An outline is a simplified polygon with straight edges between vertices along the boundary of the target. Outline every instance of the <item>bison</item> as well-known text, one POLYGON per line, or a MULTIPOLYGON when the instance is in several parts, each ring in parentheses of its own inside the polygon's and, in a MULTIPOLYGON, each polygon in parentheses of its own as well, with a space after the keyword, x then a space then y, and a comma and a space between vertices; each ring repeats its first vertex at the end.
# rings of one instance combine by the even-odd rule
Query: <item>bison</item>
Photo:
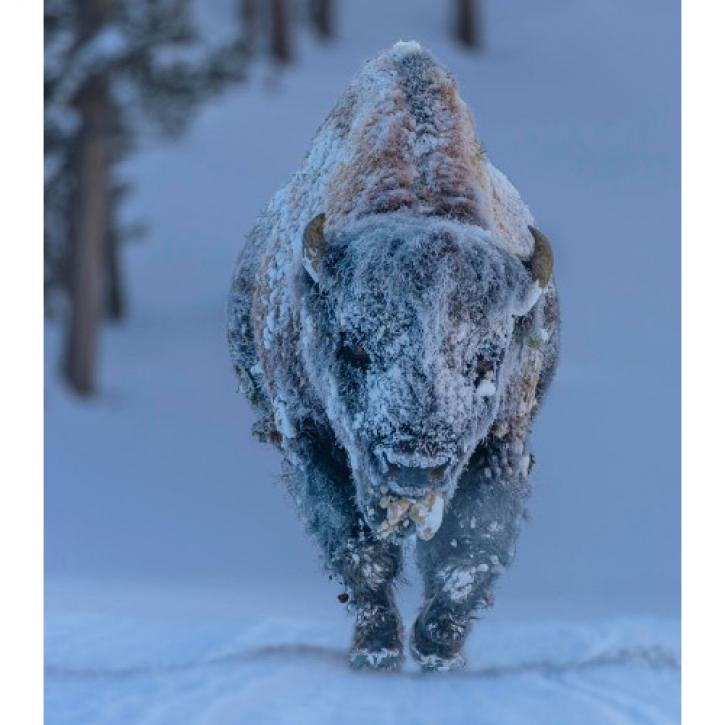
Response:
POLYGON ((424 582, 425 600, 411 632, 412 657, 426 670, 448 670, 463 666, 462 647, 476 612, 492 603, 492 588, 499 574, 511 563, 526 503, 533 458, 527 445, 531 423, 552 378, 558 357, 559 304, 552 274, 552 249, 513 186, 487 159, 453 78, 416 42, 401 42, 367 62, 320 127, 301 167, 269 203, 246 239, 235 270, 228 308, 228 343, 239 382, 258 414, 253 433, 280 449, 290 492, 303 521, 320 546, 328 573, 340 580, 356 620, 349 660, 354 668, 394 670, 403 662, 402 625, 393 594, 404 542, 416 532, 416 559, 424 582))

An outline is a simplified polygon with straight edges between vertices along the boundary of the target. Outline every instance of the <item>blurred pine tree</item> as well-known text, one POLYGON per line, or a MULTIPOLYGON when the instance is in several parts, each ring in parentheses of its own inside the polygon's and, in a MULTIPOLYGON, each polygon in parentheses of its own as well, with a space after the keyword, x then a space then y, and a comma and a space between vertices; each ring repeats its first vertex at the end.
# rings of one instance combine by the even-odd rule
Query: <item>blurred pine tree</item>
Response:
POLYGON ((200 36, 189 0, 47 0, 45 4, 45 263, 46 309, 51 313, 58 308, 59 298, 68 308, 63 372, 71 388, 83 396, 94 393, 97 331, 103 314, 119 320, 124 312, 123 284, 120 273, 118 245, 131 231, 122 227, 118 217, 119 203, 126 190, 114 172, 119 161, 132 150, 138 135, 148 128, 168 137, 184 131, 199 106, 229 85, 243 80, 249 54, 240 30, 229 42, 211 48, 200 36))

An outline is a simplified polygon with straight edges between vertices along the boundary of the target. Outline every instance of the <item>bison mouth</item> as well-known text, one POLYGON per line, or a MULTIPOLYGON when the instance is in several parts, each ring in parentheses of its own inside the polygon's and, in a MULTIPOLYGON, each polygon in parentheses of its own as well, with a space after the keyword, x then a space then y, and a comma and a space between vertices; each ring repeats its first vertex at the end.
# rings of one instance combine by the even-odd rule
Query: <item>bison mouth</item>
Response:
POLYGON ((374 457, 379 464, 374 466, 374 477, 381 483, 367 489, 366 518, 373 531, 382 539, 401 540, 415 532, 419 538, 426 541, 433 538, 441 525, 444 511, 445 499, 444 493, 449 487, 452 472, 455 467, 449 457, 440 457, 435 460, 416 461, 417 465, 400 465, 405 461, 377 450, 374 457))
POLYGON ((430 491, 438 491, 446 488, 450 482, 451 475, 460 456, 460 450, 455 445, 420 448, 400 443, 394 446, 378 445, 372 448, 371 463, 376 476, 388 486, 396 495, 406 498, 415 499, 423 497, 430 491))
POLYGON ((378 441, 372 445, 366 446, 367 454, 362 460, 364 464, 354 477, 364 485, 358 487, 360 508, 368 525, 379 538, 400 543, 414 533, 421 539, 426 541, 433 538, 441 526, 446 501, 453 488, 462 461, 460 447, 457 443, 441 444, 418 440, 402 441, 398 438, 392 445, 387 441, 378 441))
POLYGON ((404 466, 389 463, 387 467, 387 474, 393 488, 401 494, 411 494, 427 490, 433 490, 442 484, 449 466, 448 462, 426 467, 404 466))

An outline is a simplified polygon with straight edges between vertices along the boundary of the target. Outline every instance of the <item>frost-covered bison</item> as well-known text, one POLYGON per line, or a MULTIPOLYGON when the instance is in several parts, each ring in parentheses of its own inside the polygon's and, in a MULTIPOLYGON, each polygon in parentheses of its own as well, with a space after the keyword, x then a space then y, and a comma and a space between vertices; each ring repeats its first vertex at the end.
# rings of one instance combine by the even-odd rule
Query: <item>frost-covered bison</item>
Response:
POLYGON ((416 557, 425 583, 425 601, 412 631, 411 653, 425 669, 448 669, 462 665, 461 649, 477 608, 491 605, 493 582, 511 561, 525 505, 532 462, 527 443, 531 421, 551 380, 557 360, 558 308, 549 242, 533 225, 532 216, 509 181, 487 161, 454 80, 417 43, 399 43, 366 64, 319 129, 302 167, 272 200, 249 235, 237 264, 229 303, 228 340, 234 365, 244 390, 258 412, 255 434, 281 449, 293 498, 308 528, 320 544, 328 569, 343 582, 357 619, 350 660, 355 667, 396 669, 402 661, 401 622, 393 598, 393 585, 401 567, 401 543, 417 531, 416 557))

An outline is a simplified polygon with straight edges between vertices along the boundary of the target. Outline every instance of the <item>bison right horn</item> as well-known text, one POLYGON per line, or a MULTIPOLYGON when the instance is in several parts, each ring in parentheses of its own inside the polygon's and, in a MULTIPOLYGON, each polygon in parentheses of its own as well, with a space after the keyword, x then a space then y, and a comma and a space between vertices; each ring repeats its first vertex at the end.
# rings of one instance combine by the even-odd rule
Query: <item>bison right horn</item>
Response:
POLYGON ((526 315, 536 303, 551 279, 553 268, 553 251, 550 243, 545 235, 533 226, 528 226, 534 240, 534 249, 530 259, 523 262, 525 267, 531 275, 532 281, 514 312, 516 316, 526 315))
POLYGON ((553 270, 553 251, 549 241, 545 235, 533 226, 528 226, 534 240, 534 250, 531 259, 524 265, 529 269, 534 279, 543 290, 548 284, 553 270))

